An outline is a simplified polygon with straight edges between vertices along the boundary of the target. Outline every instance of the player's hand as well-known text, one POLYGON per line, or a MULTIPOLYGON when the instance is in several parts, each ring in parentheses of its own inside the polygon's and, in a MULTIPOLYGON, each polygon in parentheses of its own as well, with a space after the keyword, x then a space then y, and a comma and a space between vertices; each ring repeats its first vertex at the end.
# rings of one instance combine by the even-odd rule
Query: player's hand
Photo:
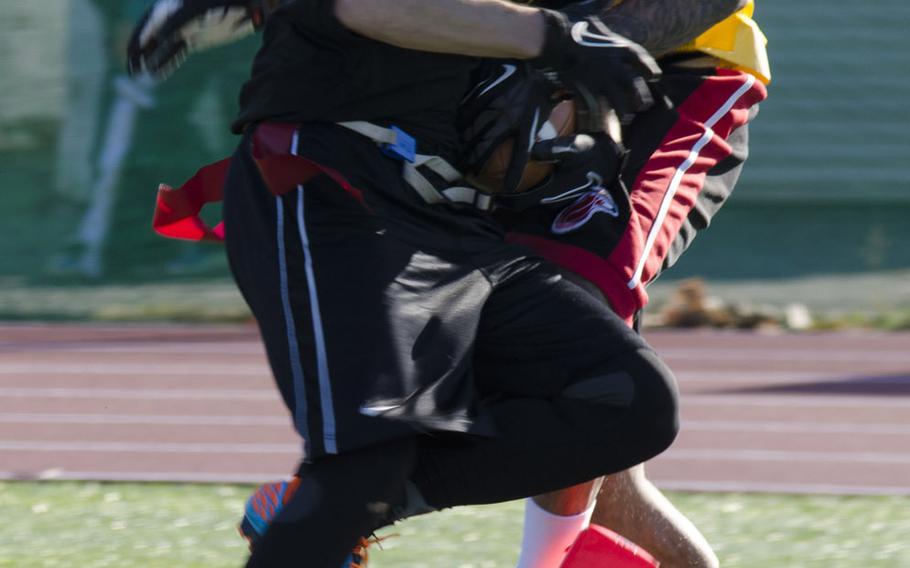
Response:
POLYGON ((171 74, 192 52, 232 42, 249 34, 262 25, 268 15, 282 4, 281 0, 156 0, 148 9, 135 27, 127 48, 127 62, 130 75, 148 74, 158 78, 163 78, 171 74))
POLYGON ((509 194, 517 187, 528 162, 537 131, 543 125, 556 103, 554 97, 555 85, 525 63, 514 61, 490 63, 474 87, 462 101, 459 110, 457 124, 464 150, 458 161, 458 169, 468 176, 479 174, 495 150, 509 139, 515 139, 510 163, 505 176, 502 191, 509 194))
POLYGON ((532 151, 532 158, 537 161, 551 161, 555 163, 554 171, 543 182, 527 191, 512 195, 496 195, 496 201, 499 206, 514 210, 521 210, 540 205, 559 205, 576 199, 585 194, 606 189, 612 193, 617 187, 621 187, 619 175, 625 160, 626 150, 605 133, 596 133, 562 137, 538 142, 532 151))
POLYGON ((655 61, 643 47, 612 31, 595 15, 580 17, 575 13, 542 10, 546 20, 546 40, 541 55, 530 62, 533 66, 554 71, 564 86, 574 92, 577 100, 586 106, 594 118, 591 122, 590 130, 598 130, 598 119, 606 115, 610 107, 616 112, 624 124, 630 122, 636 113, 647 110, 654 102, 648 83, 656 80, 660 75, 660 69, 655 61))

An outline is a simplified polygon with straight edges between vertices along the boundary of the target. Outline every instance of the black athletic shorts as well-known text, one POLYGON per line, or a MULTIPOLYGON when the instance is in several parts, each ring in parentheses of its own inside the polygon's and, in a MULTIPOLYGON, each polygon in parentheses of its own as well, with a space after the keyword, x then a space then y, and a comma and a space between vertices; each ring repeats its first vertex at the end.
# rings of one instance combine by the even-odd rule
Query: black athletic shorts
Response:
POLYGON ((232 272, 260 327, 274 376, 304 443, 307 460, 425 431, 445 431, 495 435, 495 425, 477 410, 480 396, 553 396, 582 371, 596 368, 612 356, 646 346, 611 310, 573 284, 561 278, 556 269, 517 244, 508 244, 496 222, 469 206, 426 205, 402 179, 400 163, 381 154, 372 142, 338 126, 301 126, 292 142, 294 152, 342 172, 354 186, 349 192, 325 177, 318 177, 277 198, 264 185, 249 152, 249 135, 244 138, 234 156, 225 189, 224 213, 227 249, 232 272))

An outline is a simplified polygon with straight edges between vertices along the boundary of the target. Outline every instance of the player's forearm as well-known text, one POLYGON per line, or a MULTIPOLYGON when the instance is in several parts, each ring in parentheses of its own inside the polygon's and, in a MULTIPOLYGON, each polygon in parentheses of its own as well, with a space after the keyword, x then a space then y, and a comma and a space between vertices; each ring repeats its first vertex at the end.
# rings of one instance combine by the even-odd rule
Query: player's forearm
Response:
POLYGON ((746 0, 623 0, 620 4, 603 14, 603 21, 613 30, 637 42, 647 49, 655 56, 659 56, 691 41, 718 22, 724 19, 740 9, 746 4, 746 0))
POLYGON ((335 12, 340 22, 350 29, 365 36, 397 46, 416 50, 498 58, 530 58, 539 54, 544 42, 544 19, 537 9, 512 4, 502 0, 335 0, 335 12))

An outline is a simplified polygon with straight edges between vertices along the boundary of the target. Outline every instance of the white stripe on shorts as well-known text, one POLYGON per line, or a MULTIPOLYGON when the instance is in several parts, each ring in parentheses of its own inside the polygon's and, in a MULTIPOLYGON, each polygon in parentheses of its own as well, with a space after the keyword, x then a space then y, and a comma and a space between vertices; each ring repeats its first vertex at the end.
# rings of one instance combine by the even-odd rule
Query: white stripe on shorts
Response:
POLYGON ((295 319, 290 304, 286 254, 284 236, 285 230, 284 205, 281 197, 275 196, 280 289, 280 293, 288 343, 288 350, 293 381, 295 403, 294 420, 297 431, 304 438, 304 455, 307 455, 307 443, 309 438, 307 404, 307 400, 303 373, 298 344, 295 319))
POLYGON ((305 269, 307 280, 314 336, 317 355, 317 367, 323 423, 323 439, 326 453, 337 454, 336 428, 331 385, 325 344, 325 340, 312 260, 304 213, 304 186, 297 186, 297 218, 299 235, 305 258, 305 269))
MULTIPOLYGON (((297 185, 297 206, 296 210, 299 236, 304 256, 311 315, 317 358, 317 367, 321 413, 323 418, 323 440, 325 452, 331 454, 337 454, 336 427, 333 399, 327 358, 324 334, 309 240, 306 227, 304 204, 304 189, 303 185, 297 185)), ((299 134, 295 131, 292 141, 291 153, 296 156, 298 152, 299 134)))

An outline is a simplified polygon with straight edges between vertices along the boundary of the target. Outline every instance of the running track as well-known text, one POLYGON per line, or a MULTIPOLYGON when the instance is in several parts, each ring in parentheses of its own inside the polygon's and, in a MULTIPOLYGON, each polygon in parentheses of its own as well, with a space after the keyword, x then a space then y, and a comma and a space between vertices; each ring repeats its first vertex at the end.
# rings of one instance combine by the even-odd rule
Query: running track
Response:
MULTIPOLYGON (((255 329, 251 326, 75 325, 0 325, 0 479, 82 479, 250 482, 285 476, 295 466, 299 445, 271 382, 255 329)), ((662 488, 688 490, 730 490, 910 495, 910 334, 851 333, 798 335, 703 331, 648 332, 647 337, 676 372, 682 392, 683 432, 673 448, 648 466, 651 476, 662 488)))

